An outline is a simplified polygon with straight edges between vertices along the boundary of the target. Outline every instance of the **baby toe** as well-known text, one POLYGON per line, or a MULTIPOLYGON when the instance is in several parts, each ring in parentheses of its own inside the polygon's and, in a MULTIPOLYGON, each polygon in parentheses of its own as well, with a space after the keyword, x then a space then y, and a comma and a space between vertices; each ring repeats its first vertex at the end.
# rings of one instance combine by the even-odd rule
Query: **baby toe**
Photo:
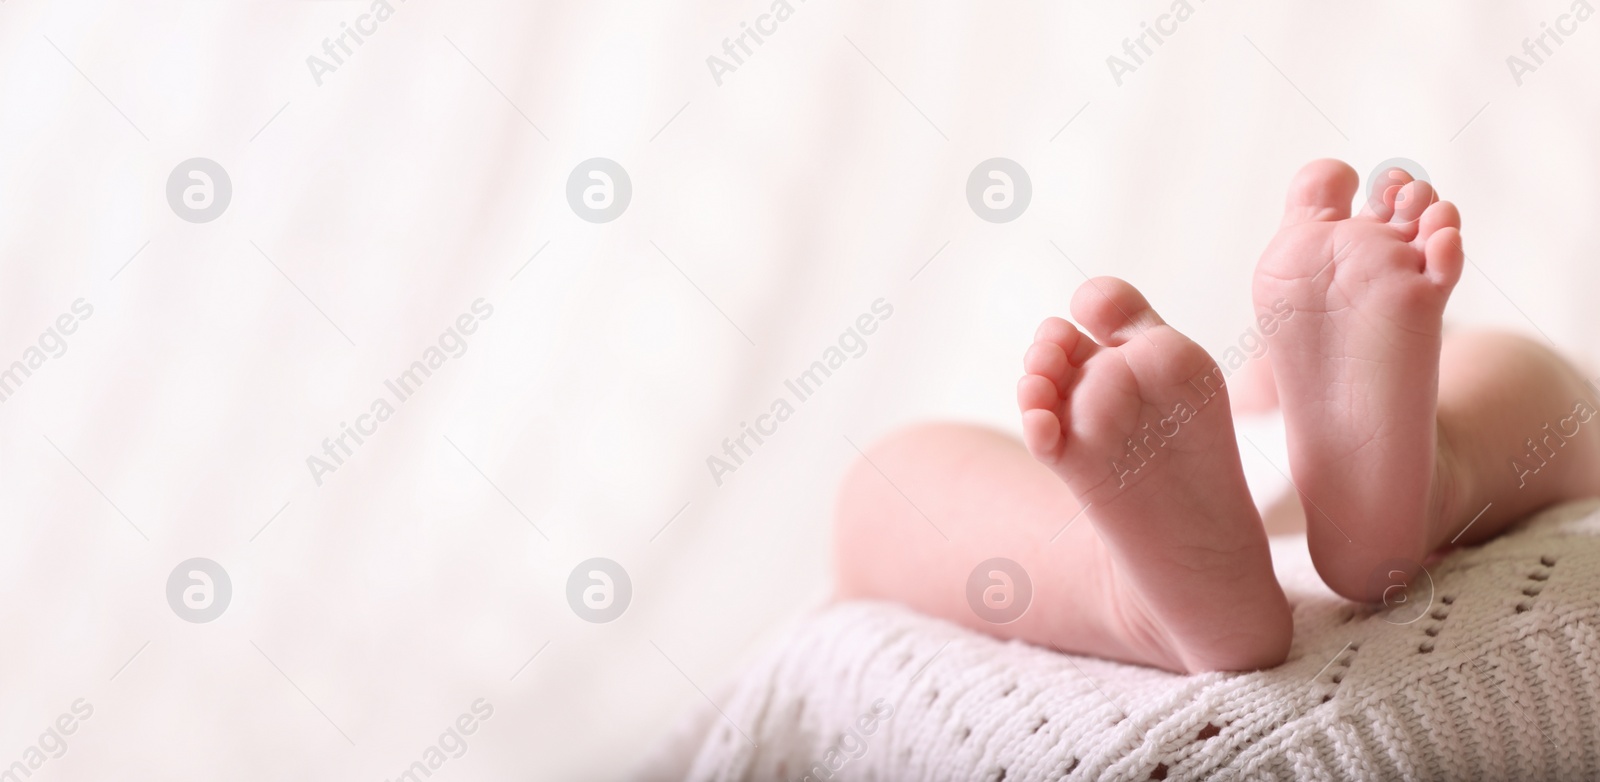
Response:
POLYGON ((1438 198, 1429 182, 1418 180, 1413 181, 1399 189, 1394 200, 1394 212, 1390 219, 1391 223, 1410 223, 1418 221, 1423 214, 1438 198))
POLYGON ((1058 343, 1047 341, 1039 341, 1032 344, 1026 353, 1023 361, 1025 371, 1031 374, 1044 376, 1059 383, 1062 377, 1072 368, 1067 354, 1058 343))
POLYGON ((1358 176, 1354 170, 1340 160, 1322 159, 1307 164, 1296 174, 1290 185, 1286 199, 1283 225, 1288 226, 1310 221, 1346 220, 1350 216, 1351 202, 1358 186, 1358 176))
POLYGON ((1097 347, 1092 340, 1088 339, 1071 323, 1061 318, 1051 317, 1042 322, 1035 335, 1035 343, 1051 343, 1059 346, 1072 366, 1080 366, 1097 347))
POLYGON ((1459 230, 1454 226, 1446 226, 1437 230, 1427 239, 1424 251, 1425 273, 1435 284, 1448 291, 1458 282, 1463 271, 1465 258, 1459 230))
POLYGON ((1032 457, 1047 464, 1059 458, 1064 440, 1062 424, 1060 419, 1053 411, 1042 409, 1032 409, 1023 411, 1022 418, 1023 439, 1032 457))
POLYGON ((1428 206, 1421 216, 1418 238, 1425 242, 1436 232, 1446 227, 1459 229, 1461 224, 1458 210, 1450 201, 1438 201, 1428 206))
POLYGON ((1099 343, 1108 347, 1120 346, 1145 329, 1164 324, 1143 295, 1128 282, 1112 277, 1100 277, 1088 281, 1078 289, 1073 298, 1072 311, 1075 317, 1099 343))
POLYGON ((1030 410, 1054 408, 1063 400, 1060 388, 1051 378, 1035 374, 1024 375, 1018 384, 1017 393, 1019 409, 1025 412, 1030 410))
POLYGON ((1392 167, 1374 175, 1367 185, 1367 201, 1362 214, 1387 222, 1394 214, 1396 198, 1402 188, 1413 181, 1413 177, 1404 168, 1392 167))

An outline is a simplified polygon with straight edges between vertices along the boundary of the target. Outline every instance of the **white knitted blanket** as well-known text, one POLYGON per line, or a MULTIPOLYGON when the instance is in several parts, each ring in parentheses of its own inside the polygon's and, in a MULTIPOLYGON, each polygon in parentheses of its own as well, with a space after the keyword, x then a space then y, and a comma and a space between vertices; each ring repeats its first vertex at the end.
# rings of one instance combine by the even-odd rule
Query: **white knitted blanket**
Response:
POLYGON ((809 618, 716 698, 722 714, 708 707, 676 738, 677 764, 663 758, 645 777, 702 780, 854 780, 1263 779, 1595 779, 1600 771, 1600 503, 1590 501, 1549 510, 1487 545, 1454 553, 1429 569, 1434 585, 1387 609, 1344 602, 1321 585, 1298 538, 1274 541, 1274 561, 1294 607, 1295 637, 1288 662, 1257 673, 1183 676, 1000 641, 884 603, 836 604, 809 618))

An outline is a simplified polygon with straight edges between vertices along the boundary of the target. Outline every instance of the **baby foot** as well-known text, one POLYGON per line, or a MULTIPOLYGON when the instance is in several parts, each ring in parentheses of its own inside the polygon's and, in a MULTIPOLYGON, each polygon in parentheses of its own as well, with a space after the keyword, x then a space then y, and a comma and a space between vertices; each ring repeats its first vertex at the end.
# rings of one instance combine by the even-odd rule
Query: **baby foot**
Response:
POLYGON ((1098 600, 1107 633, 1123 645, 1122 657, 1177 670, 1245 670, 1275 665, 1287 654, 1291 632, 1290 612, 1272 569, 1266 537, 1244 480, 1221 371, 1202 348, 1164 323, 1135 288, 1116 278, 1097 278, 1080 287, 1072 302, 1072 313, 1094 339, 1058 317, 1045 320, 1025 358, 1026 375, 1017 387, 1024 437, 1031 454, 1064 481, 1079 500, 1108 556, 1088 560, 1105 564, 1104 589, 1098 600))
POLYGON ((1436 420, 1443 309, 1463 267, 1458 211, 1449 202, 1437 202, 1431 185, 1391 170, 1392 185, 1361 214, 1351 218, 1351 203, 1359 182, 1356 173, 1341 161, 1319 160, 1305 166, 1291 184, 1283 226, 1261 258, 1255 274, 1253 297, 1258 311, 1284 298, 1296 314, 1267 339, 1290 446, 1290 466, 1306 513, 1309 549, 1320 575, 1333 590, 1354 600, 1375 601, 1385 582, 1371 583, 1374 571, 1399 559, 1416 565, 1441 542, 1440 519, 1453 517, 1456 488, 1443 478, 1436 420))

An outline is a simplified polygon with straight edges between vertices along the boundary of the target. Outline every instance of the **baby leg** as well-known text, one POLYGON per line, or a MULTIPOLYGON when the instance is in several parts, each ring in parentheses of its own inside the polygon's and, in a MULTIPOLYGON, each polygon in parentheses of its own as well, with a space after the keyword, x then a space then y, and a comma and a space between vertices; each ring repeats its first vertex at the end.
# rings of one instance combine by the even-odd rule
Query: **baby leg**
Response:
POLYGON ((1287 603, 1273 575, 1264 532, 1244 483, 1221 373, 1202 349, 1162 322, 1136 290, 1119 280, 1102 278, 1086 284, 1073 299, 1073 311, 1090 335, 1057 318, 1044 322, 1024 363, 1028 372, 1018 391, 1028 449, 1006 436, 973 427, 949 425, 918 428, 893 436, 870 450, 843 484, 836 519, 838 586, 841 597, 888 599, 996 635, 1081 653, 1184 671, 1250 669, 1274 665, 1286 656, 1292 627, 1287 603), (1032 606, 1009 623, 997 624, 974 608, 967 589, 975 567, 996 556, 1017 562, 1032 582, 1032 606))
POLYGON ((1502 333, 1469 333, 1446 338, 1441 356, 1438 421, 1441 483, 1448 487, 1431 537, 1433 546, 1476 543, 1491 537, 1512 523, 1537 510, 1562 501, 1600 495, 1600 419, 1600 406, 1595 390, 1572 365, 1542 343, 1502 333))

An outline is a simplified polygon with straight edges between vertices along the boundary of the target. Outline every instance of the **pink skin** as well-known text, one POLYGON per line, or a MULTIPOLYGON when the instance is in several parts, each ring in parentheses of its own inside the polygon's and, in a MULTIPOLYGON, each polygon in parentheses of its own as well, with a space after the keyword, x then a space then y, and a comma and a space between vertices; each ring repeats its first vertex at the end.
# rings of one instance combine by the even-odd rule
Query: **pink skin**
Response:
POLYGON ((1273 575, 1265 532, 1244 481, 1223 374, 1203 349, 1164 323, 1132 286, 1114 278, 1099 278, 1082 285, 1072 301, 1072 312, 1094 340, 1060 318, 1044 321, 1024 359, 1027 374, 1017 386, 1024 441, 1032 455, 1071 489, 1109 554, 1109 577, 1117 587, 1115 615, 1124 623, 1112 631, 1127 644, 1126 655, 1188 670, 1251 668, 1286 655, 1291 625, 1287 603, 1273 575))
POLYGON ((1516 519, 1556 501, 1600 493, 1600 427, 1571 420, 1556 457, 1535 475, 1518 478, 1508 463, 1530 450, 1523 441, 1571 416, 1578 401, 1597 404, 1574 369, 1540 345, 1501 335, 1467 335, 1445 342, 1442 316, 1448 296, 1461 275, 1464 261, 1456 207, 1437 200, 1432 187, 1397 170, 1387 173, 1391 185, 1372 206, 1352 218, 1349 208, 1357 187, 1356 173, 1340 161, 1322 160, 1306 165, 1291 184, 1283 226, 1261 258, 1253 286, 1258 311, 1285 298, 1297 313, 1268 338, 1273 372, 1289 435, 1291 471, 1302 500, 1311 555, 1328 586, 1352 600, 1379 600, 1396 559, 1413 573, 1427 557, 1471 525, 1460 544, 1489 538, 1516 519))
POLYGON ((1089 336, 1058 317, 1044 322, 1027 354, 1018 393, 1028 451, 1049 470, 1041 470, 1013 440, 997 434, 960 426, 925 427, 891 438, 869 453, 870 469, 852 471, 841 496, 838 523, 839 590, 842 596, 889 598, 993 634, 1087 654, 1183 671, 1255 669, 1276 664, 1287 654, 1292 626, 1288 605, 1272 571, 1266 536, 1245 484, 1220 371, 1203 349, 1162 322, 1138 292, 1121 280, 1100 277, 1081 286, 1071 306, 1089 336), (1000 626, 983 621, 967 604, 963 588, 973 565, 991 555, 1013 558, 1031 574, 1035 594, 1032 607, 1018 621, 1000 626), (909 511, 908 496, 930 512, 927 520, 909 511), (933 520, 952 540, 944 543, 927 523, 933 520))
MULTIPOLYGON (((1138 291, 1120 280, 1100 277, 1081 286, 1070 308, 1084 331, 1056 317, 1044 321, 1026 355, 1018 395, 1025 446, 1000 433, 960 424, 926 425, 897 433, 874 445, 846 477, 836 511, 837 594, 842 598, 888 599, 981 631, 1073 652, 1185 671, 1254 669, 1278 664, 1287 655, 1292 629, 1289 607, 1273 575, 1263 524, 1245 488, 1230 415, 1228 392, 1205 351, 1161 321, 1138 291), (1021 617, 1005 625, 986 622, 968 605, 965 584, 977 563, 998 555, 1018 562, 1033 579, 1034 601, 1021 617)), ((1263 311, 1286 299, 1296 312, 1269 339, 1272 371, 1240 374, 1252 410, 1282 404, 1312 558, 1329 587, 1355 600, 1373 600, 1392 585, 1393 559, 1417 565, 1444 545, 1481 543, 1529 513, 1556 502, 1600 494, 1600 405, 1577 370, 1542 345, 1504 334, 1443 335, 1441 312, 1463 264, 1456 209, 1402 175, 1369 213, 1350 217, 1357 176, 1338 161, 1315 161, 1291 185, 1284 225, 1257 267, 1254 298, 1263 311)))

